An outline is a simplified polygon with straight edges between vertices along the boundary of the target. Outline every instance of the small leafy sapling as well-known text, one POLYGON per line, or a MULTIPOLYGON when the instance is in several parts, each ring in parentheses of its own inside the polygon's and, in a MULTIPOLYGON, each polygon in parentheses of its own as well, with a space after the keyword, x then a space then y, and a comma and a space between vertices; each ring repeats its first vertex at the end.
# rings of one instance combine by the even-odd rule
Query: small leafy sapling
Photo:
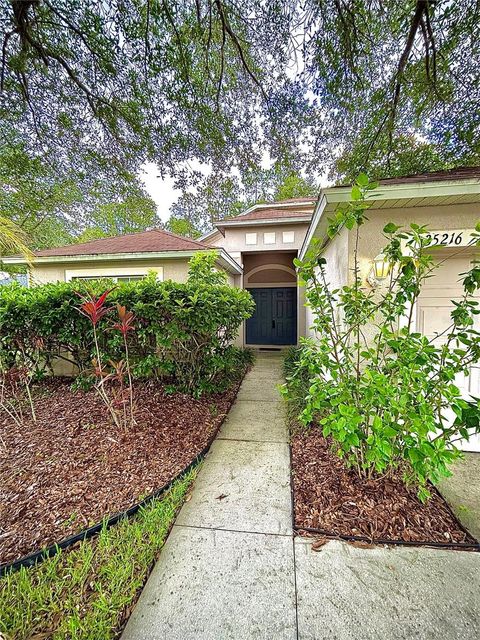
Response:
MULTIPOLYGON (((403 470, 405 481, 417 484, 420 499, 426 500, 429 495, 427 483, 449 474, 448 465, 461 454, 455 446, 456 441, 479 431, 478 403, 467 403, 455 383, 456 375, 468 373, 468 367, 480 360, 480 334, 475 327, 475 319, 480 313, 476 295, 480 288, 480 266, 475 263, 463 277, 463 296, 452 304, 451 322, 437 341, 421 334, 415 329, 415 309, 423 284, 438 267, 431 254, 428 228, 414 223, 405 230, 390 222, 383 229, 387 244, 383 251, 391 267, 387 283, 377 290, 370 289, 361 279, 359 253, 359 230, 367 219, 369 191, 375 187, 362 174, 352 190, 352 201, 329 220, 328 235, 332 239, 345 228, 350 232, 353 243, 352 282, 339 289, 330 287, 321 243, 317 244, 305 259, 295 261, 301 281, 305 282, 308 305, 313 309, 315 340, 305 339, 299 359, 299 376, 308 374, 308 382, 301 419, 305 425, 317 420, 325 435, 332 438, 338 454, 363 477, 403 470), (458 417, 454 422, 446 417, 450 411, 458 417), (468 428, 464 422, 468 412, 468 428)), ((480 226, 471 241, 480 247, 480 226)))

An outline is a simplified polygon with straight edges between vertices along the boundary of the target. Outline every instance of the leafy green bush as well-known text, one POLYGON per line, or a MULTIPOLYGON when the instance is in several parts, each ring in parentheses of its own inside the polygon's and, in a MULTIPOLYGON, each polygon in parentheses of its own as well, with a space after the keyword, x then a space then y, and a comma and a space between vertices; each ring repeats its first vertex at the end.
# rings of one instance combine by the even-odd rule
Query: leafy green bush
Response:
MULTIPOLYGON (((418 483, 420 498, 428 498, 427 483, 449 474, 447 465, 460 455, 454 445, 455 441, 480 430, 471 413, 479 413, 479 403, 466 403, 454 381, 457 374, 468 373, 468 366, 480 360, 480 335, 474 328, 474 318, 480 311, 473 295, 480 287, 480 267, 476 264, 463 277, 463 298, 455 303, 441 346, 413 329, 414 308, 423 284, 437 267, 428 250, 429 236, 426 228, 413 224, 404 232, 391 222, 383 230, 388 243, 383 251, 391 266, 389 279, 380 290, 365 288, 360 277, 357 250, 354 251, 353 283, 333 291, 328 284, 325 259, 321 254, 321 245, 317 244, 304 261, 295 261, 300 277, 306 284, 307 303, 314 311, 316 340, 305 340, 296 367, 287 384, 286 394, 293 398, 304 387, 302 420, 305 425, 317 421, 322 426, 324 435, 332 437, 339 455, 363 477, 399 469, 404 470, 405 481, 418 483), (452 423, 445 414, 451 409, 458 418, 452 423), (469 427, 464 421, 468 409, 469 427)), ((352 230, 354 247, 358 246, 359 228, 365 222, 368 205, 367 193, 374 187, 365 176, 361 176, 352 191, 352 202, 331 219, 328 234, 332 239, 344 228, 352 230)), ((476 233, 476 243, 480 245, 480 233, 476 233)))
POLYGON ((287 400, 286 411, 287 409, 287 420, 291 431, 294 432, 302 425, 299 421, 299 416, 305 408, 305 401, 306 391, 309 387, 310 383, 310 376, 308 370, 301 366, 301 362, 303 350, 303 346, 291 346, 286 350, 283 365, 283 372, 287 383, 282 390, 287 400))
MULTIPOLYGON (((236 372, 241 354, 232 344, 242 322, 253 313, 254 303, 248 291, 220 284, 204 284, 198 276, 193 283, 158 282, 153 276, 141 281, 118 285, 109 295, 109 304, 113 307, 118 303, 134 313, 136 320, 136 331, 127 337, 134 377, 162 377, 184 391, 196 394, 225 387, 236 372)), ((105 281, 84 283, 78 282, 47 284, 27 289, 14 284, 0 289, 0 364, 7 368, 15 363, 22 352, 34 362, 38 362, 40 353, 43 368, 51 368, 55 358, 63 358, 75 364, 82 375, 86 375, 96 354, 91 323, 87 318, 78 313, 79 292, 99 296, 105 289, 105 281)), ((123 338, 118 332, 106 331, 108 314, 99 321, 99 346, 102 358, 118 361, 124 352, 123 338)))
POLYGON ((227 276, 225 271, 216 268, 217 258, 217 253, 214 249, 210 251, 199 251, 193 255, 189 262, 188 280, 191 284, 227 285, 227 276))

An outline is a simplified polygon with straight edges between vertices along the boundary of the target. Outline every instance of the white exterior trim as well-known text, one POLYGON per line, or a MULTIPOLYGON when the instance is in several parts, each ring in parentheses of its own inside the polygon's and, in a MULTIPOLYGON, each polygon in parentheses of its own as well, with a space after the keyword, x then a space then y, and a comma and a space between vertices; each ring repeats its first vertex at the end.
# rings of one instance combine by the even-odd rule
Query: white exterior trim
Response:
POLYGON ((277 209, 301 207, 305 207, 311 205, 315 203, 317 199, 312 197, 311 199, 302 200, 280 203, 272 202, 257 204, 253 205, 245 211, 238 215, 243 216, 255 210, 270 209, 274 208, 277 209))
POLYGON ((311 223, 307 231, 305 238, 301 247, 298 254, 298 259, 303 260, 308 249, 312 241, 318 226, 324 210, 327 204, 327 200, 326 196, 323 192, 321 197, 317 204, 312 217, 311 223))
MULTIPOLYGON (((286 218, 276 218, 254 219, 241 220, 239 215, 236 219, 215 222, 215 224, 222 228, 227 227, 261 226, 270 225, 275 225, 292 224, 310 222, 312 216, 308 215, 301 216, 286 218)), ((201 238, 207 237, 206 235, 201 238)))

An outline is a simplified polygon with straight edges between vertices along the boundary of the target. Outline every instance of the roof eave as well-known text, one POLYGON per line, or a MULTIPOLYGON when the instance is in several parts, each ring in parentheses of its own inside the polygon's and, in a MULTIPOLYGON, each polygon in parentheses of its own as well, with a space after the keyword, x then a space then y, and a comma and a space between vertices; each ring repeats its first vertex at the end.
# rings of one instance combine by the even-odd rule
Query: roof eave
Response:
MULTIPOLYGON (((163 258, 168 259, 177 258, 190 257, 198 251, 203 249, 199 248, 194 250, 180 250, 153 252, 137 252, 133 253, 129 252, 115 253, 68 255, 55 256, 51 255, 47 256, 34 256, 33 260, 33 264, 59 263, 74 262, 123 260, 127 259, 138 260, 142 260, 156 258, 163 258)), ((8 256, 2 257, 2 261, 6 264, 27 264, 27 261, 22 256, 8 256)), ((207 248, 202 250, 208 250, 207 248)))
MULTIPOLYGON (((214 250, 218 252, 219 258, 219 262, 229 271, 235 274, 239 274, 243 273, 241 266, 223 249, 204 249, 200 248, 197 250, 187 250, 152 252, 123 253, 103 254, 89 254, 75 255, 53 256, 35 256, 32 262, 33 266, 44 264, 55 264, 83 262, 114 261, 131 260, 172 259, 190 258, 199 251, 206 250, 214 250)), ((1 258, 5 264, 27 264, 27 262, 22 256, 10 256, 1 258)))
POLYGON ((218 259, 221 265, 225 268, 232 273, 236 275, 242 275, 243 271, 242 267, 222 248, 217 250, 218 252, 218 259))
POLYGON ((305 207, 316 204, 317 198, 312 198, 304 201, 294 201, 285 203, 277 202, 270 202, 258 204, 253 205, 239 215, 239 217, 246 215, 251 212, 257 210, 274 208, 279 209, 298 208, 305 207))
MULTIPOLYGON (((369 201, 389 201, 410 200, 414 198, 431 198, 434 205, 435 199, 463 195, 478 195, 480 200, 480 179, 475 178, 460 180, 451 180, 439 182, 413 183, 389 185, 381 185, 369 194, 369 201)), ((322 190, 313 214, 310 225, 299 253, 299 259, 303 259, 313 239, 317 235, 317 231, 323 219, 323 215, 327 205, 344 203, 351 201, 351 186, 331 187, 322 190)))
POLYGON ((300 216, 288 218, 276 218, 252 219, 242 220, 238 218, 234 220, 222 220, 214 222, 218 229, 229 227, 258 226, 267 225, 290 224, 310 222, 311 218, 311 214, 306 216, 300 216))
MULTIPOLYGON (((444 197, 460 195, 480 194, 480 178, 470 178, 461 180, 452 180, 386 185, 381 184, 373 191, 369 195, 369 200, 392 200, 411 199, 417 197, 444 197)), ((350 201, 351 186, 344 186, 342 187, 330 187, 322 190, 321 195, 326 195, 329 203, 350 201)))

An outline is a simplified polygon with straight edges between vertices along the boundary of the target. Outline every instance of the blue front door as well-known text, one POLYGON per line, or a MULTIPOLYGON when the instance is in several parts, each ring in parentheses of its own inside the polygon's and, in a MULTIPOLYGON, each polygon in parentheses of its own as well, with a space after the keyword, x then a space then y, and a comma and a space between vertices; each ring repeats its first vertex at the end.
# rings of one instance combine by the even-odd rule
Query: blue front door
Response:
POLYGON ((296 344, 297 340, 297 292, 296 287, 277 287, 273 288, 253 288, 249 290, 256 304, 255 312, 246 322, 246 344, 273 345, 287 345, 296 344))

